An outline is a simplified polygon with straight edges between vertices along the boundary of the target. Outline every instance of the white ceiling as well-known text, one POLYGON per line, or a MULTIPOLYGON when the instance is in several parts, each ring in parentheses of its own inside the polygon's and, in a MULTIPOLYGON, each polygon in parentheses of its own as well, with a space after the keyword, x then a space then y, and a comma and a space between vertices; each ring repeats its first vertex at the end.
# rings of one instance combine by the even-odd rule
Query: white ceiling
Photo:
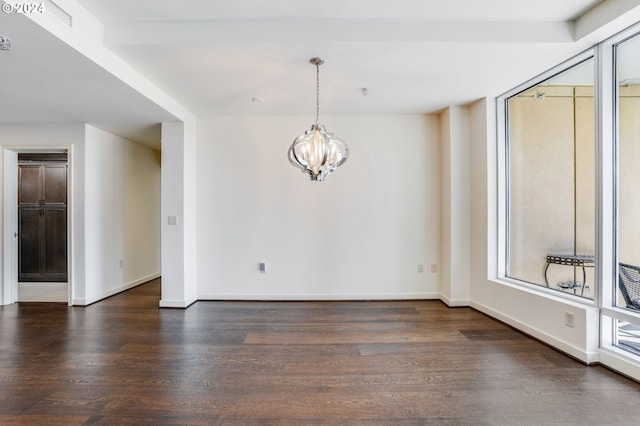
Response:
MULTIPOLYGON (((104 23, 104 44, 187 109, 198 115, 246 115, 303 114, 312 117, 315 111, 315 70, 307 61, 314 56, 321 56, 327 62, 321 66, 321 114, 405 114, 426 113, 500 94, 588 47, 588 40, 574 42, 573 21, 603 1, 589 0, 522 0, 324 0, 317 2, 294 0, 192 0, 188 1, 138 0, 76 0, 104 23), (358 89, 367 87, 370 95, 363 97, 358 89), (264 98, 264 102, 251 102, 254 97, 264 98)), ((157 129, 145 136, 143 130, 171 116, 21 15, 0 14, 0 32, 14 39, 14 50, 0 53, 0 71, 11 84, 0 87, 0 122, 66 121, 73 120, 89 122, 122 135, 147 141, 157 139, 157 129)))
POLYGON ((189 0, 180 2, 156 0, 82 0, 78 1, 106 23, 125 21, 134 22, 172 21, 249 20, 281 19, 300 20, 410 20, 431 22, 446 21, 470 22, 481 21, 562 21, 575 19, 599 1, 585 0, 560 1, 556 0, 411 0, 325 0, 313 2, 305 0, 189 0))
POLYGON ((0 13, 0 33, 12 37, 12 47, 11 51, 0 51, 0 123, 8 124, 35 123, 92 123, 129 138, 155 145, 159 139, 158 123, 164 120, 173 121, 174 117, 104 70, 28 19, 24 15, 0 13))

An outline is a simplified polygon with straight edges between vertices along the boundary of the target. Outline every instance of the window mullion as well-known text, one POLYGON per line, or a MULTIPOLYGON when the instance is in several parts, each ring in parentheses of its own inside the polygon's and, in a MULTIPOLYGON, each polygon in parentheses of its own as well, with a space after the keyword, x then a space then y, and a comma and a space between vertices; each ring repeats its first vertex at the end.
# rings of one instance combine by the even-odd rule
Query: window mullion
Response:
POLYGON ((597 63, 595 102, 596 106, 596 189, 597 193, 596 208, 596 269, 595 273, 596 281, 596 304, 601 307, 612 307, 615 276, 615 255, 616 243, 614 226, 616 213, 615 208, 615 180, 616 160, 614 138, 615 130, 614 121, 614 79, 612 66, 613 58, 611 47, 601 44, 596 48, 596 65, 597 63))

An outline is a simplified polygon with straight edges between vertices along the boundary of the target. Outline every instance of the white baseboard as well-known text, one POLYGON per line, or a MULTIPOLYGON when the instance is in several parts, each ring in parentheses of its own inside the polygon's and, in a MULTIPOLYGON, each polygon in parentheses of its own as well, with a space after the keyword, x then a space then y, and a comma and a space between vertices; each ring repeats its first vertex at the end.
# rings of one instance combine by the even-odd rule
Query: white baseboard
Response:
POLYGON ((471 302, 471 307, 503 322, 563 352, 587 364, 593 363, 599 361, 599 352, 587 352, 546 333, 514 319, 477 302, 471 302))
POLYGON ((220 300, 275 301, 343 301, 376 300, 423 300, 440 299, 440 295, 436 293, 401 293, 349 294, 329 293, 323 294, 319 293, 313 294, 293 294, 289 293, 273 294, 256 294, 234 293, 205 293, 198 295, 197 300, 220 300))
POLYGON ((636 360, 629 356, 629 354, 624 351, 614 347, 606 349, 600 349, 600 362, 601 362, 608 367, 637 381, 640 381, 640 366, 636 360))
POLYGON ((449 307, 468 307, 471 305, 471 301, 467 299, 450 299, 446 296, 442 294, 438 294, 438 298, 449 307))
POLYGON ((201 299, 193 298, 186 300, 160 300, 159 305, 160 308, 174 308, 183 309, 187 308, 194 303, 201 299))

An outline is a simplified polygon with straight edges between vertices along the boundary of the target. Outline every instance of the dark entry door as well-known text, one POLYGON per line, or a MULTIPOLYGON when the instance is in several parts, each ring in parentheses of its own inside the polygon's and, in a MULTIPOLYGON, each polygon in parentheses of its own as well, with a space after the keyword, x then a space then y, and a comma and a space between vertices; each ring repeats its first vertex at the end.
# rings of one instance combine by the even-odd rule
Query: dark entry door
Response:
POLYGON ((67 163, 45 162, 39 163, 31 162, 27 164, 19 163, 18 213, 19 231, 19 265, 18 282, 67 282, 67 163))

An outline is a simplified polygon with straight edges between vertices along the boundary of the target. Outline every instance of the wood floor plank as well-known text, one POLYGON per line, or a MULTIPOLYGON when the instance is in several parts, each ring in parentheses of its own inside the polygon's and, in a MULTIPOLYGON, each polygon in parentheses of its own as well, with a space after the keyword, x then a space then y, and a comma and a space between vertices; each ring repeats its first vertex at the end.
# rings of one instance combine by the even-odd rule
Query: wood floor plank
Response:
POLYGON ((449 342, 453 343, 457 342, 464 341, 464 337, 458 332, 436 332, 432 333, 420 332, 403 333, 399 331, 388 330, 366 333, 357 330, 347 331, 325 330, 323 331, 311 333, 307 331, 291 332, 284 333, 274 332, 249 333, 244 340, 244 344, 274 344, 279 345, 296 344, 313 345, 367 343, 378 343, 385 344, 418 342, 422 343, 433 342, 449 342))
POLYGON ((56 304, 27 303, 0 307, 0 424, 101 425, 408 425, 437 424, 470 425, 541 425, 636 424, 633 417, 640 402, 640 385, 599 366, 588 367, 470 308, 449 309, 438 301, 301 302, 199 302, 186 310, 158 309, 161 283, 157 280, 83 309, 56 304))

